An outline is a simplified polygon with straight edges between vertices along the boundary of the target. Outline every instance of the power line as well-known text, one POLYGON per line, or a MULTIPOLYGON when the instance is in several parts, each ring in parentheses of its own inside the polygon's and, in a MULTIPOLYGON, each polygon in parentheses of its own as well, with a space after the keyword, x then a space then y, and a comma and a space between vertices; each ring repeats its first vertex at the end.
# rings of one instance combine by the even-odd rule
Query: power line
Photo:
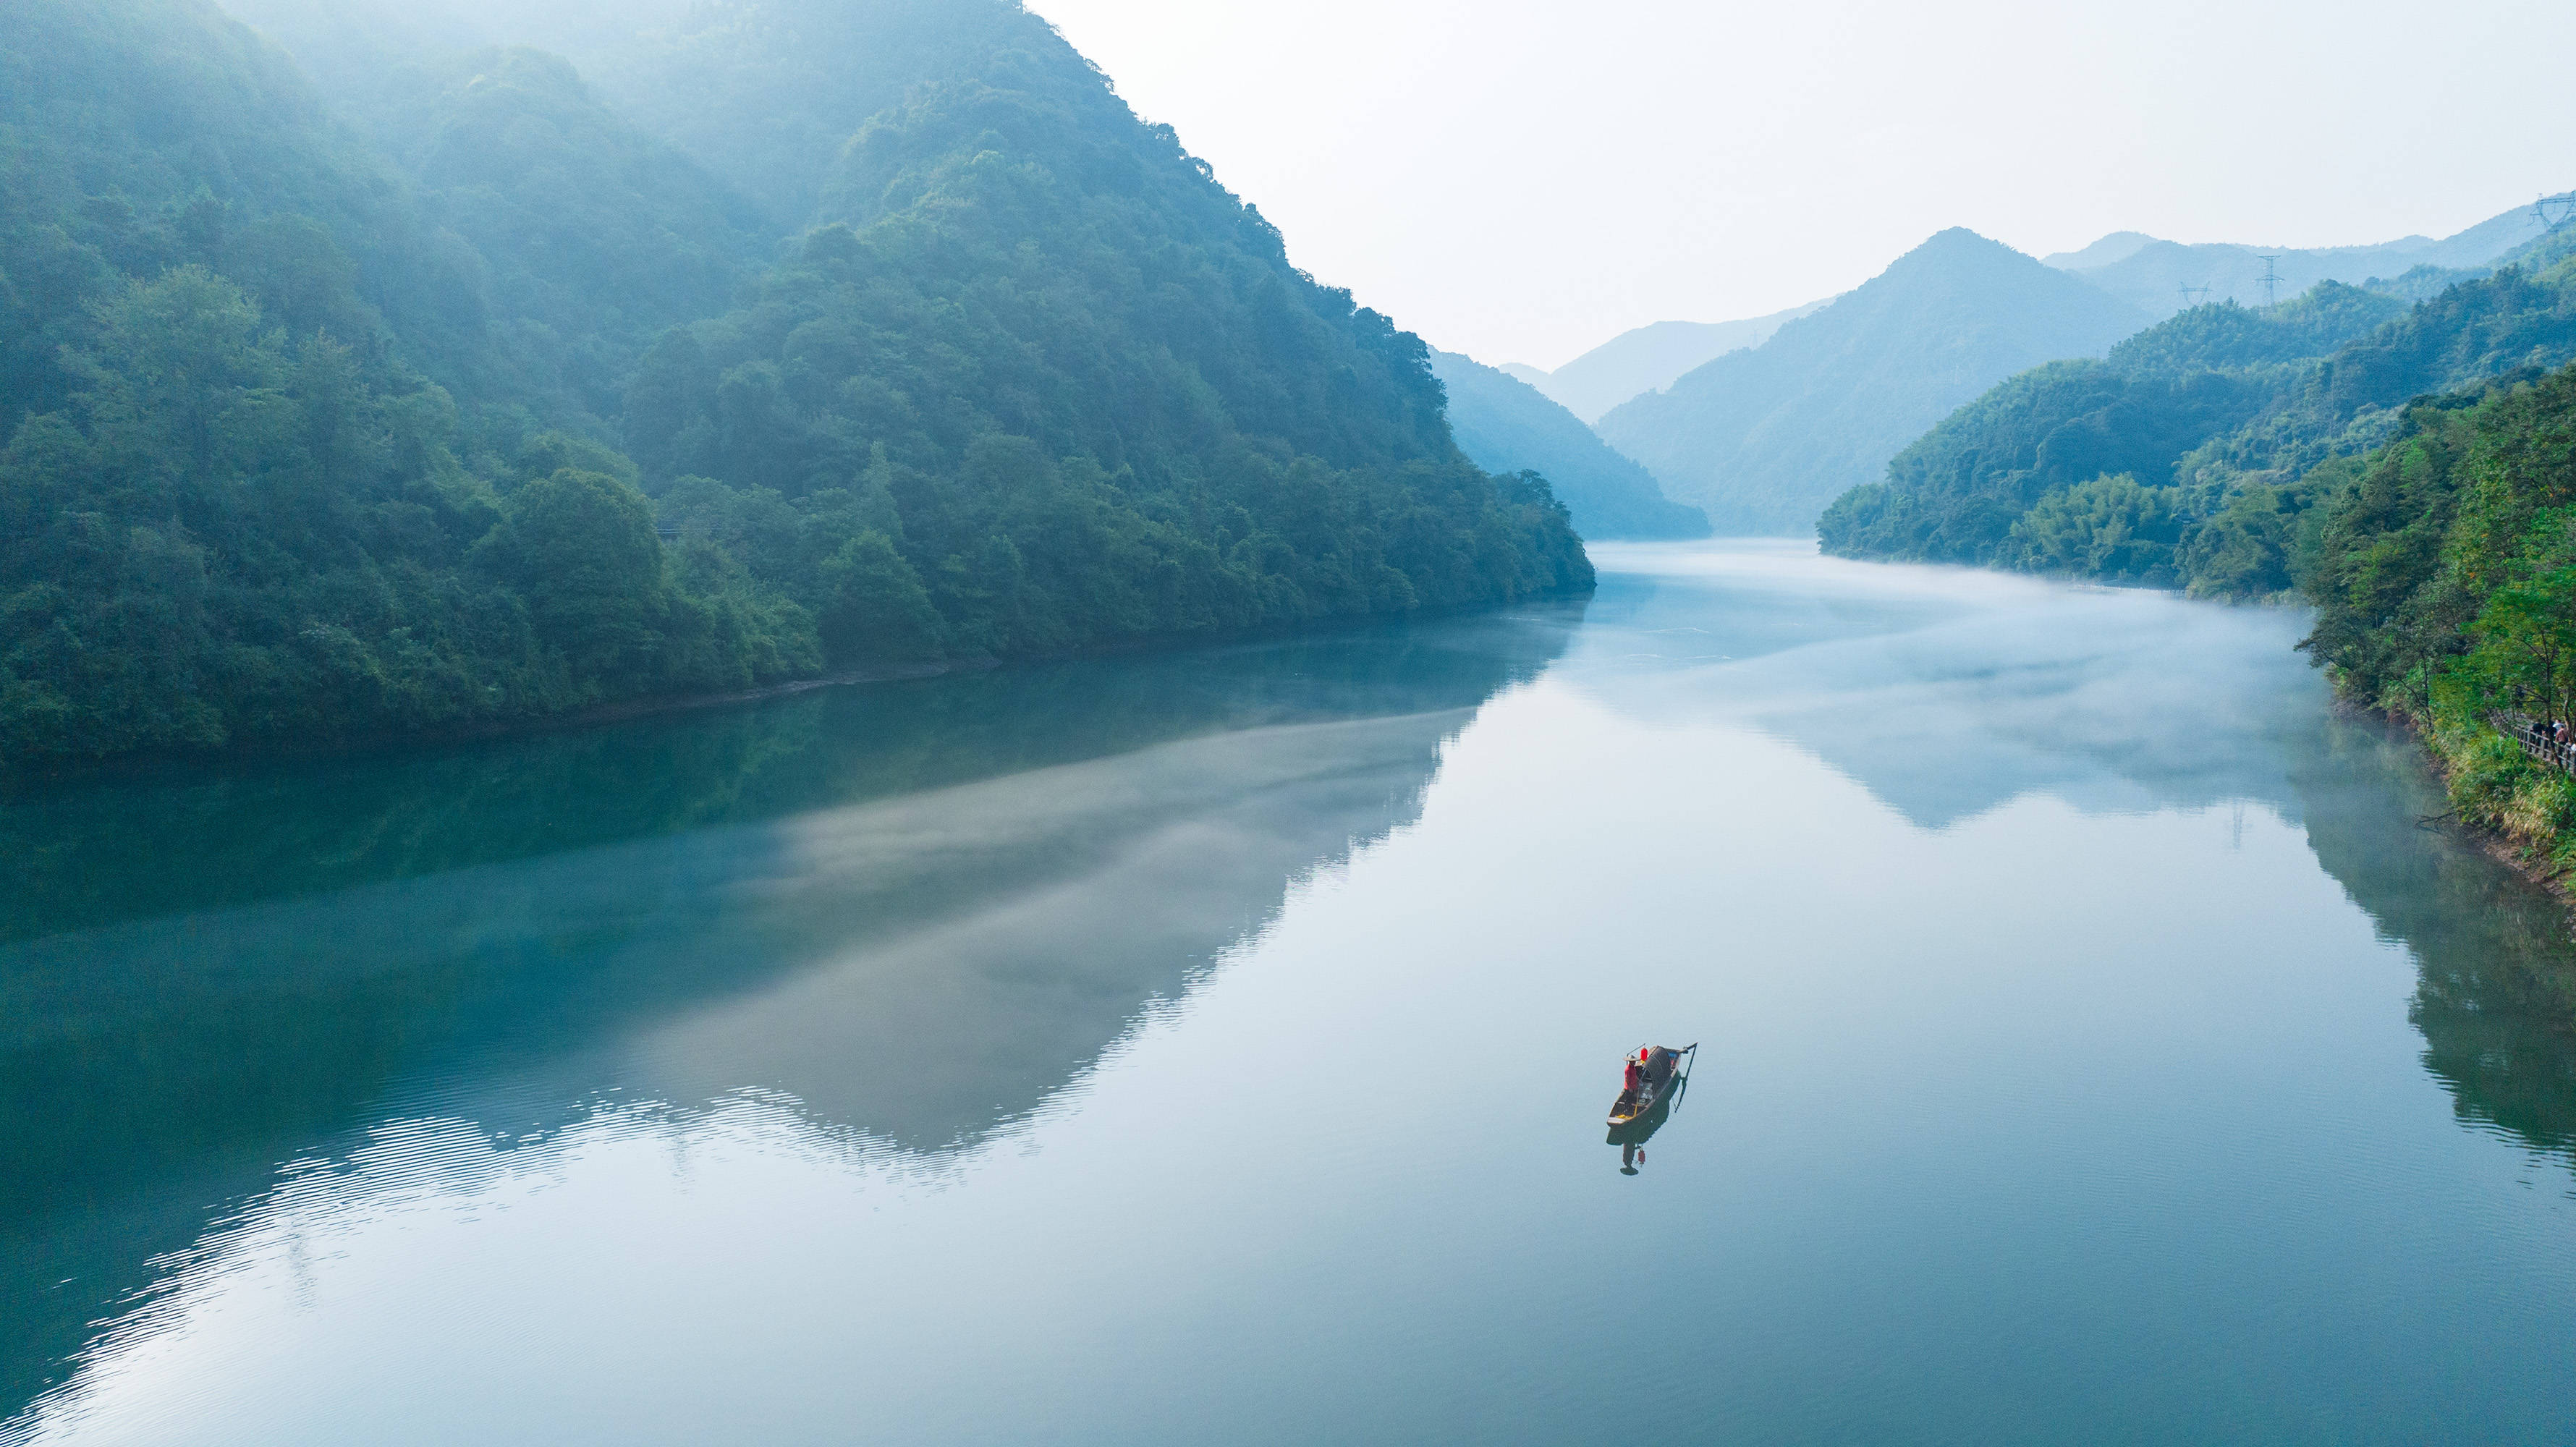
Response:
POLYGON ((2284 279, 2276 273, 2275 264, 2279 258, 2275 256, 2262 256, 2258 258, 2265 263, 2265 273, 2256 281, 2263 289, 2264 305, 2268 308, 2276 304, 2278 286, 2284 279))

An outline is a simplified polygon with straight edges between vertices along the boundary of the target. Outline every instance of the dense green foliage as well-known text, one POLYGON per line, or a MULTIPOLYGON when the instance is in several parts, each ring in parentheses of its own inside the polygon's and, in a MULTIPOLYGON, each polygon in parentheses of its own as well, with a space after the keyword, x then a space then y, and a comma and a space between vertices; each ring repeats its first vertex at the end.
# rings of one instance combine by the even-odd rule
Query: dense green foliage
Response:
POLYGON ((1472 603, 1582 585, 1590 571, 1544 483, 1490 479, 1456 453, 1421 341, 1289 267, 1276 230, 1214 185, 1166 128, 1139 125, 1077 60, 1006 51, 984 77, 926 88, 861 131, 843 157, 819 227, 738 311, 671 333, 653 350, 629 395, 626 436, 652 487, 670 484, 670 512, 825 619, 825 645, 845 660, 966 650, 1008 654, 1070 647, 1126 636, 1472 603), (881 622, 851 633, 831 620, 871 613, 881 622))
POLYGON ((271 323, 301 337, 326 329, 375 365, 388 321, 404 329, 414 362, 442 363, 459 354, 458 334, 473 324, 469 282, 474 258, 424 226, 391 177, 332 127, 284 58, 203 7, 179 2, 82 5, 73 0, 25 0, 10 7, 0 28, 0 408, 0 431, 65 406, 81 378, 60 356, 90 346, 98 323, 93 309, 135 280, 193 263, 235 278, 271 323))
MULTIPOLYGON (((2106 358, 2053 361, 2013 377, 1948 417, 1890 461, 1885 482, 1865 485, 1838 499, 1818 525, 1828 551, 1920 561, 2049 566, 2058 554, 2015 534, 2016 527, 2042 500, 2093 479, 2121 474, 2164 490, 2184 454, 2280 405, 2305 377, 2306 363, 2405 310, 2400 303, 2329 282, 2306 297, 2266 312, 2224 303, 2191 309, 2118 344, 2106 358)), ((2161 559, 2132 578, 2171 580, 2174 561, 2169 546, 2161 559)), ((2080 503, 2066 502, 2032 524, 2049 529, 2080 503)), ((2167 497, 2155 505, 2168 515, 2177 509, 2167 497)))
POLYGON ((1545 477, 1583 535, 1590 538, 1688 538, 1708 535, 1708 519, 1697 509, 1670 501, 1649 471, 1605 444, 1581 419, 1530 384, 1458 354, 1434 351, 1431 363, 1446 392, 1448 416, 1461 450, 1481 467, 1497 473, 1535 472, 1545 477))
POLYGON ((2450 288, 2408 309, 2390 297, 2332 283, 2270 310, 2215 304, 2183 313, 2119 346, 2106 360, 2051 363, 2011 379, 1955 413, 1895 458, 1885 481, 1854 488, 1827 510, 1818 531, 1827 550, 1848 556, 1981 564, 2186 587, 2209 596, 2249 597, 2286 592, 2295 585, 2322 521, 2314 509, 2341 477, 2324 463, 2354 457, 2390 438, 2410 399, 2576 358, 2576 264, 2560 262, 2536 273, 2519 264, 2450 288), (2159 517, 2152 546, 2130 546, 2140 508, 2159 517), (2118 509, 2100 506, 2115 491, 2126 501, 2118 509))
POLYGON ((492 48, 401 66, 369 91, 365 129, 412 183, 428 220, 469 245, 478 259, 478 310, 492 319, 491 340, 508 372, 507 398, 522 405, 519 421, 546 414, 597 432, 621 414, 623 386, 651 338, 670 325, 720 312, 772 251, 777 237, 756 207, 674 149, 607 110, 562 59, 524 48, 492 48))
POLYGON ((333 736, 494 721, 551 713, 641 691, 738 687, 810 668, 815 660, 787 606, 759 599, 703 599, 679 586, 661 550, 649 506, 602 449, 554 436, 534 438, 501 489, 460 466, 448 447, 456 419, 443 391, 423 383, 396 391, 370 381, 351 349, 322 332, 290 341, 234 283, 194 264, 128 287, 97 307, 91 347, 67 358, 81 379, 70 410, 29 418, 0 455, 0 747, 12 759, 219 746, 238 737, 333 736))
POLYGON ((2329 668, 2345 697, 2417 720, 2450 768, 2453 801, 2465 817, 2518 835, 2552 852, 2560 868, 2576 863, 2576 780, 2528 757, 2494 726, 2500 716, 2576 721, 2576 366, 2530 381, 2509 382, 2413 405, 2392 442, 2360 459, 2335 465, 2304 587, 2318 609, 2317 627, 2305 646, 2329 668))
POLYGON ((1677 499, 1701 506, 1723 532, 1805 533, 1838 494, 1883 475, 1890 458, 1939 419, 1999 381, 2047 359, 2098 353, 2147 324, 2146 315, 2058 270, 1962 229, 1934 236, 1864 285, 1814 313, 1788 321, 1760 346, 1722 355, 1686 374, 1664 391, 1636 397, 1602 416, 1596 428, 1612 445, 1652 470, 1677 499))
POLYGON ((726 690, 886 659, 1017 656, 1133 638, 1492 602, 1589 585, 1589 564, 1543 481, 1489 477, 1457 453, 1422 343, 1288 266, 1278 235, 1031 15, 988 0, 781 8, 816 24, 741 28, 656 62, 737 123, 790 72, 803 99, 793 156, 919 63, 921 84, 805 185, 825 206, 773 267, 772 223, 671 145, 610 112, 560 60, 521 49, 409 58, 329 119, 283 57, 197 0, 23 0, 0 26, 0 366, 9 413, 0 423, 0 758, 8 762, 505 724, 641 695, 726 690), (884 29, 842 92, 812 41, 855 45, 884 29))

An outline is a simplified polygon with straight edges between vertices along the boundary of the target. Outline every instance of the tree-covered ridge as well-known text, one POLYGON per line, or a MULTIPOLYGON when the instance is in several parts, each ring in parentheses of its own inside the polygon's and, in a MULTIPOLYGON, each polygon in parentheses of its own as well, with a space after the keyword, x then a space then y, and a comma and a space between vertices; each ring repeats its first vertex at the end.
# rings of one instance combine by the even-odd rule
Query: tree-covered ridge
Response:
POLYGON ((1588 583, 1589 569, 1544 483, 1490 480, 1455 451, 1422 342, 1288 266, 1276 230, 1221 189, 1165 128, 1140 124, 1075 56, 1004 51, 985 76, 927 88, 851 140, 824 209, 853 223, 814 230, 742 310, 673 333, 654 349, 630 394, 626 434, 652 488, 669 484, 668 511, 817 612, 836 658, 1032 651, 1148 634, 1506 599, 1588 583), (870 612, 886 626, 855 632, 832 621, 870 612))
POLYGON ((61 357, 92 342, 97 307, 132 282, 194 263, 234 277, 275 324, 302 335, 325 329, 378 365, 393 322, 407 331, 415 363, 452 356, 472 259, 422 225, 389 171, 333 127, 285 58, 244 28, 191 0, 19 0, 0 23, 0 429, 65 405, 79 379, 61 357))
POLYGON ((604 107, 565 60, 526 48, 489 48, 400 65, 369 92, 364 128, 419 192, 424 218, 469 245, 479 260, 476 298, 509 379, 494 398, 516 407, 523 426, 541 420, 602 431, 622 413, 622 390, 643 350, 666 327, 721 312, 775 250, 777 234, 757 207, 677 151, 604 107))
POLYGON ((2268 311, 2221 302, 2186 311, 2117 344, 2105 358, 2050 362, 2013 377, 1946 418, 1890 461, 1886 482, 1864 485, 1836 500, 1818 526, 1827 551, 1917 561, 2015 564, 2032 555, 2014 539, 2013 528, 2043 499, 2098 477, 2120 476, 2164 486, 2185 453, 2279 405, 2299 380, 2301 365, 2404 311, 2394 301, 2334 282, 2268 311))
POLYGON ((2303 591, 2318 609, 2317 627, 2305 644, 2347 699, 2413 719, 2448 766, 2452 799, 2464 817, 2520 837, 2562 871, 2576 864, 2576 779, 2529 756, 2495 727, 2500 718, 2576 722, 2576 366, 2531 380, 2511 381, 2411 405, 2392 441, 2362 458, 2333 461, 2310 476, 2324 497, 2315 543, 2302 571, 2303 591))
POLYGON ((2330 282, 2281 307, 2252 311, 2224 303, 2183 313, 2127 342, 2101 363, 2053 363, 2010 380, 1946 420, 1894 460, 1885 481, 1852 489, 1818 525, 1826 549, 1848 556, 1969 563, 2192 588, 2209 596, 2257 596, 2291 589, 2319 524, 2311 509, 2326 493, 2313 471, 2331 458, 2356 456, 2391 436, 2409 399, 2576 358, 2576 270, 2563 260, 2534 273, 2545 252, 2402 310, 2393 299, 2330 282))
POLYGON ((455 412, 437 387, 384 388, 326 331, 291 340, 234 283, 194 264, 130 286, 98 307, 93 346, 69 359, 81 378, 70 409, 29 418, 0 458, 0 749, 11 761, 219 745, 239 739, 342 736, 530 718, 641 691, 738 687, 813 666, 812 651, 777 604, 759 597, 708 601, 676 587, 642 495, 600 470, 619 461, 595 446, 539 437, 500 484, 464 469, 451 451, 455 412))
POLYGON ((385 77, 422 57, 521 45, 569 59, 596 95, 620 116, 699 163, 753 201, 773 231, 791 232, 811 220, 840 148, 873 116, 900 103, 913 88, 974 75, 996 50, 1059 45, 1046 22, 1006 0, 482 0, 225 0, 226 7, 293 52, 336 104, 357 114, 374 113, 385 77))
MULTIPOLYGON (((1421 342, 1287 266, 1278 236, 1159 128, 1144 127, 1044 24, 1003 6, 1036 48, 990 52, 979 75, 931 85, 853 138, 829 185, 835 216, 764 273, 759 218, 694 165, 605 111, 560 62, 517 50, 406 65, 355 128, 326 119, 276 52, 195 0, 25 0, 4 22, 10 77, 71 76, 7 95, 1 224, 13 407, 0 477, 0 762, 500 725, 641 695, 722 691, 872 660, 1024 655, 1126 639, 1498 601, 1589 584, 1589 564, 1543 481, 1486 476, 1455 451, 1421 342)), ((958 36, 979 35, 998 7, 957 0, 958 36)), ((914 26, 939 5, 889 5, 914 26)))

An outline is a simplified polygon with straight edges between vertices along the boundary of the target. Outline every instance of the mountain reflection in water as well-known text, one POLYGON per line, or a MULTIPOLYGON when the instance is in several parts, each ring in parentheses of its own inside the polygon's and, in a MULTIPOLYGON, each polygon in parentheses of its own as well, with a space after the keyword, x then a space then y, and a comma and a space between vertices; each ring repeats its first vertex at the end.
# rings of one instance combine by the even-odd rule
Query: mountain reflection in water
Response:
POLYGON ((2290 613, 1720 543, 1597 549, 1605 582, 1589 606, 863 688, 478 748, 62 786, 0 806, 0 845, 29 866, 0 890, 0 1175, 11 1407, 0 1442, 599 1440, 1568 1443, 1625 1438, 1642 1419, 1740 1441, 2556 1441, 2575 1410, 2575 987, 2558 906, 2435 822, 2439 794, 2402 736, 2331 712, 2290 613), (1613 1061, 1643 1040, 1702 1041, 1686 1113, 1598 1137, 1613 1061), (1655 1169, 1623 1177, 1603 1157, 1650 1133, 1655 1169))
POLYGON ((0 811, 0 840, 32 866, 0 891, 0 1098, 11 1102, 0 1176, 6 1388, 22 1403, 60 1375, 92 1323, 146 1287, 226 1209, 265 1187, 279 1163, 318 1151, 471 1182, 481 1160, 585 1120, 604 1097, 688 1106, 750 1091, 816 1123, 910 1153, 952 1150, 1029 1111, 1278 907, 1290 883, 1413 818, 1448 737, 1494 692, 1537 675, 1581 616, 1574 605, 1400 628, 830 690, 763 704, 402 758, 364 757, 53 790, 0 811), (424 1141, 403 1119, 443 1119, 424 1141))
POLYGON ((2460 1116, 2576 1166, 2576 950, 2565 906, 2438 822, 2448 807, 2420 749, 2394 726, 2332 710, 2321 678, 2283 665, 2308 620, 2296 611, 2202 605, 2163 595, 2061 588, 2007 576, 1816 562, 1785 550, 1705 572, 1685 549, 1634 548, 1646 571, 1609 574, 1592 611, 1586 646, 1558 672, 1628 711, 1673 721, 1738 716, 1788 740, 1867 789, 1920 829, 1944 830, 2026 796, 2047 794, 2089 813, 2256 806, 2305 829, 2318 861, 2389 937, 2412 951, 2421 982, 2409 1016, 2427 1041, 2425 1065, 2454 1094, 2460 1116))

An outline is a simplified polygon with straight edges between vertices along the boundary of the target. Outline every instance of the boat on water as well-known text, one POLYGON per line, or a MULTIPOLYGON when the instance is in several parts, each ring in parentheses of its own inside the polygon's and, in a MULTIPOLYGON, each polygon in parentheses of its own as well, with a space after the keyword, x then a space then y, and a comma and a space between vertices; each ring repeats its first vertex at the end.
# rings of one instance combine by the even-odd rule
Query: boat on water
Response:
POLYGON ((1622 1089, 1609 1112, 1607 1123, 1614 1131, 1651 1114, 1658 1114, 1678 1101, 1685 1088, 1698 1045, 1677 1048, 1654 1046, 1641 1049, 1641 1079, 1635 1087, 1622 1089))

